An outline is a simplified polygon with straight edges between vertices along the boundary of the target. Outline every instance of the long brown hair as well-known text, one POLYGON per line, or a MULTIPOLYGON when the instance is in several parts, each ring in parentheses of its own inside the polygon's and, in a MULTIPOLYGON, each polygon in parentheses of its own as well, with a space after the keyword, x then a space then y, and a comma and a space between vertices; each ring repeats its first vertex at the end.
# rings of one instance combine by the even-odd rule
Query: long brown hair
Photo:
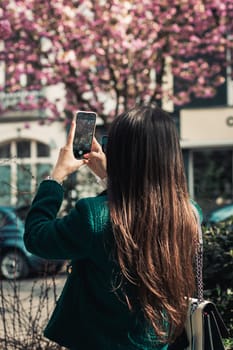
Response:
MULTIPOLYGON (((180 333, 183 327, 187 311, 187 298, 193 295, 195 287, 195 281, 193 269, 194 243, 197 238, 197 230, 195 218, 190 203, 187 187, 181 150, 175 124, 171 116, 157 106, 151 105, 144 105, 135 107, 114 120, 110 129, 107 150, 107 165, 110 214, 112 222, 116 247, 116 254, 124 281, 135 286, 135 291, 146 320, 148 320, 159 338, 170 342, 180 333), (167 320, 170 326, 168 330, 165 329, 163 317, 167 320)), ((134 308, 135 301, 126 295, 130 307, 134 308)))

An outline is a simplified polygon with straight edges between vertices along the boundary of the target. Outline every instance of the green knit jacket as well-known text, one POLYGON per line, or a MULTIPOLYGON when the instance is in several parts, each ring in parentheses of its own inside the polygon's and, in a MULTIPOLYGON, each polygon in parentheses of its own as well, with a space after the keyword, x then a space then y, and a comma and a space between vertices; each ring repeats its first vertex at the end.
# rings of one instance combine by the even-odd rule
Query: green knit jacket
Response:
POLYGON ((72 260, 72 271, 68 276, 61 295, 44 333, 46 337, 65 347, 85 350, 166 350, 168 346, 158 342, 153 332, 148 332, 145 323, 138 314, 130 312, 122 296, 114 290, 112 282, 119 271, 118 266, 110 254, 113 241, 113 234, 110 221, 109 210, 106 195, 83 199, 79 200, 66 217, 56 218, 63 199, 63 188, 57 183, 51 180, 42 182, 34 199, 26 219, 24 239, 26 247, 30 252, 43 258, 72 260))

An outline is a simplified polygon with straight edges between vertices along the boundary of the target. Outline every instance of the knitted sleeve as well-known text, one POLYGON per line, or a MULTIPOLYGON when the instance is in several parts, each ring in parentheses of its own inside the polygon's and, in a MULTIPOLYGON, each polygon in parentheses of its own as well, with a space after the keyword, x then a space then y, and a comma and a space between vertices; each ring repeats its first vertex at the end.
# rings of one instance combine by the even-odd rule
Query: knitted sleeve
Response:
POLYGON ((81 259, 87 257, 91 248, 93 236, 92 232, 93 220, 88 205, 88 201, 82 200, 78 201, 73 209, 67 215, 62 218, 57 218, 57 214, 60 208, 63 198, 63 190, 61 186, 54 181, 43 181, 40 185, 37 193, 33 201, 25 222, 24 242, 26 247, 30 252, 43 258, 52 259, 81 259))

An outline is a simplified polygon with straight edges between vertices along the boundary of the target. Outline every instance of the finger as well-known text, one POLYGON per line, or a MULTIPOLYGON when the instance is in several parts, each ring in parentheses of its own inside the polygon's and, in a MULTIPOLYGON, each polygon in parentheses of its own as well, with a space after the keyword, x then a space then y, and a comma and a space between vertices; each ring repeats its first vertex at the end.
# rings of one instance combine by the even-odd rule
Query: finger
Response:
POLYGON ((74 171, 78 169, 80 167, 85 164, 85 160, 83 159, 78 159, 80 160, 75 159, 75 160, 72 164, 72 166, 74 170, 74 171))
POLYGON ((67 146, 71 146, 70 147, 74 144, 73 143, 75 132, 76 124, 74 118, 71 123, 71 124, 69 132, 67 139, 67 146))
POLYGON ((77 163, 80 167, 84 165, 85 164, 86 164, 85 160, 83 159, 81 160, 77 160, 77 163))
POLYGON ((100 145, 95 137, 93 137, 92 146, 92 151, 98 151, 96 152, 101 151, 102 151, 102 149, 101 145, 100 145))

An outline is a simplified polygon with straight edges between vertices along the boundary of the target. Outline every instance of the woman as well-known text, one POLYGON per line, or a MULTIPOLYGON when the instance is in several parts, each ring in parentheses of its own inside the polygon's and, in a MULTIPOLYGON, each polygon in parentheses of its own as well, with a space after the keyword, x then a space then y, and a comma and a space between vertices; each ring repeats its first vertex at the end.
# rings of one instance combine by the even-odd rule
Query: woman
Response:
POLYGON ((25 243, 28 250, 44 258, 65 259, 72 259, 72 271, 68 278, 53 314, 45 330, 45 336, 62 345, 72 349, 87 350, 131 350, 166 349, 183 330, 187 309, 187 297, 193 296, 194 288, 193 256, 197 239, 197 225, 188 194, 178 135, 172 118, 164 111, 153 105, 144 105, 135 107, 116 118, 110 129, 107 150, 107 172, 105 156, 98 143, 94 140, 92 152, 86 155, 84 160, 74 159, 72 148, 75 126, 73 122, 66 146, 62 149, 50 179, 41 183, 26 220, 25 243), (79 169, 83 164, 87 164, 101 179, 107 177, 107 194, 79 200, 67 216, 56 219, 63 197, 63 190, 60 184, 66 176, 79 169))

